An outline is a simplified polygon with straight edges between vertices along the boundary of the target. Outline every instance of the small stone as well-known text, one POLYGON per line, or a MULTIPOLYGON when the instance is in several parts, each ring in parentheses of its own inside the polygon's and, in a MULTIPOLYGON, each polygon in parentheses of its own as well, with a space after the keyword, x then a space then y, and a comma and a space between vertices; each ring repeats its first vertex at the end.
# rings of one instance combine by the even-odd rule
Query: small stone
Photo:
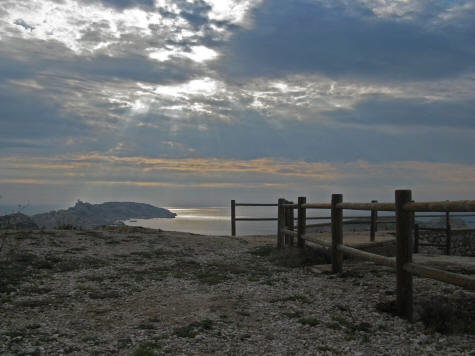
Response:
POLYGON ((34 353, 35 353, 36 350, 33 348, 29 347, 25 349, 24 352, 25 354, 30 355, 34 353))

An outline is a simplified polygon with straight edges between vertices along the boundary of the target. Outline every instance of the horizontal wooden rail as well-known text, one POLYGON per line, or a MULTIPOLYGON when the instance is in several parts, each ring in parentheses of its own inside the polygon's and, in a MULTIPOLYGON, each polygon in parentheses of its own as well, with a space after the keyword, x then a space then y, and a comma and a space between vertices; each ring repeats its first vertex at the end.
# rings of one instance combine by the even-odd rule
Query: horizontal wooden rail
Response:
POLYGON ((459 228, 452 228, 451 231, 462 232, 471 232, 475 231, 475 228, 471 227, 463 227, 459 228))
POLYGON ((405 204, 403 208, 405 211, 424 212, 475 212, 475 200, 465 200, 461 201, 454 201, 432 202, 410 202, 405 204))
POLYGON ((307 204, 302 204, 302 207, 308 209, 331 209, 331 204, 329 203, 305 203, 307 204))
MULTIPOLYGON (((412 259, 413 249, 418 248, 419 244, 418 238, 419 230, 428 230, 445 232, 447 236, 446 253, 450 255, 450 247, 451 231, 450 218, 469 216, 475 216, 475 214, 449 214, 453 212, 465 213, 470 212, 475 213, 475 200, 432 202, 415 203, 412 199, 412 190, 395 190, 395 203, 380 203, 374 200, 369 203, 345 202, 342 194, 332 194, 330 203, 307 203, 306 197, 298 197, 298 205, 282 198, 278 200, 279 216, 277 247, 293 246, 293 238, 297 236, 298 246, 302 248, 306 245, 323 250, 331 256, 332 268, 332 273, 341 273, 344 254, 367 260, 396 269, 396 306, 398 315, 412 321, 413 315, 413 274, 460 286, 468 289, 475 290, 475 277, 446 271, 413 263, 412 259), (345 224, 370 224, 370 241, 375 241, 375 235, 377 231, 377 224, 394 223, 396 232, 396 257, 388 257, 368 252, 352 247, 344 245, 343 234, 345 224), (306 209, 330 209, 331 216, 312 218, 316 220, 328 220, 328 223, 323 223, 307 225, 306 209), (445 217, 445 228, 430 228, 419 227, 414 221, 415 217, 419 219, 439 217, 445 217), (331 226, 332 242, 320 239, 314 234, 305 233, 307 227, 331 226), (371 216, 343 216, 344 209, 370 211, 371 216), (394 216, 378 216, 378 211, 388 211, 395 212, 394 216), (298 209, 298 227, 294 229, 294 208, 298 209), (423 212, 441 212, 446 214, 419 214, 423 212)), ((433 246, 444 247, 444 244, 426 244, 422 243, 421 246, 433 246)))
POLYGON ((273 203, 235 203, 235 206, 276 206, 277 208, 277 204, 273 203))
POLYGON ((296 231, 285 228, 281 230, 283 231, 283 233, 294 236, 297 236, 298 232, 296 231))
POLYGON ((413 263, 406 263, 403 267, 405 271, 424 277, 434 279, 451 284, 457 285, 471 290, 475 290, 475 277, 449 272, 442 270, 413 263))
MULTIPOLYGON (((364 220, 370 220, 370 216, 343 216, 343 219, 348 220, 346 219, 364 220)), ((331 216, 327 216, 329 217, 309 217, 305 219, 309 220, 331 220, 331 216)))
POLYGON ((275 218, 235 218, 235 221, 276 221, 279 219, 275 218))
POLYGON ((386 266, 396 268, 396 262, 395 258, 388 257, 367 252, 347 246, 340 244, 337 248, 346 254, 354 256, 368 260, 386 266))
POLYGON ((446 227, 436 228, 438 227, 423 227, 419 226, 418 228, 419 230, 436 231, 446 231, 446 227))
POLYGON ((343 202, 336 205, 336 208, 340 209, 357 210, 367 210, 372 211, 370 210, 387 211, 395 211, 395 204, 393 203, 359 203, 343 202))
POLYGON ((377 219, 376 224, 392 224, 396 223, 396 222, 395 218, 394 220, 378 220, 377 219))
MULTIPOLYGON (((279 219, 277 218, 236 218, 233 220, 238 221, 276 221, 279 219)), ((332 218, 328 217, 308 217, 307 220, 329 220, 332 218)), ((298 220, 298 217, 293 219, 296 221, 298 220)), ((345 217, 345 219, 346 219, 351 217, 345 217)))
POLYGON ((282 207, 287 208, 297 208, 298 206, 297 204, 291 203, 286 203, 282 204, 282 207))
MULTIPOLYGON (((415 214, 415 217, 423 218, 428 217, 444 217, 447 215, 443 214, 415 214)), ((475 216, 475 214, 451 214, 451 217, 462 217, 466 216, 471 217, 475 216)))
POLYGON ((305 225, 306 228, 321 227, 327 226, 331 226, 331 222, 327 222, 329 223, 323 223, 313 224, 305 225))
MULTIPOLYGON (((366 220, 362 221, 358 220, 343 221, 343 225, 359 225, 370 224, 371 222, 367 217, 366 220)), ((316 227, 330 226, 332 222, 327 222, 329 223, 323 223, 304 225, 307 227, 311 227, 309 228, 316 227)), ((348 219, 344 217, 343 219, 348 219)), ((381 222, 384 223, 386 222, 381 222)))
POLYGON ((329 255, 330 251, 330 248, 327 246, 322 245, 314 242, 315 241, 309 240, 305 240, 305 245, 306 245, 316 250, 324 253, 325 254, 329 255))
POLYGON ((326 241, 324 240, 320 240, 316 238, 310 236, 306 234, 302 236, 302 239, 306 241, 306 242, 309 241, 319 245, 324 246, 328 248, 331 248, 332 245, 331 242, 326 241))

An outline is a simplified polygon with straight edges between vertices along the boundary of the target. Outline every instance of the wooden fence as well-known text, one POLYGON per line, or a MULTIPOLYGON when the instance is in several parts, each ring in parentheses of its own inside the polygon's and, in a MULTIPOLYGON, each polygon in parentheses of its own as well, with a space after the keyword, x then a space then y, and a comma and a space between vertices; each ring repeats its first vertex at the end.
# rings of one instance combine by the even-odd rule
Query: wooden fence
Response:
MULTIPOLYGON (((236 212, 236 207, 240 206, 245 207, 278 207, 278 203, 238 203, 237 204, 235 200, 231 200, 231 235, 236 237, 236 223, 240 221, 254 222, 265 221, 278 221, 278 218, 274 217, 246 217, 238 218, 236 212)), ((370 240, 374 241, 376 230, 377 232, 377 224, 388 222, 385 220, 377 221, 377 210, 373 213, 372 211, 371 219, 370 240)), ((354 224, 363 223, 361 224, 368 223, 369 218, 364 216, 346 216, 345 219, 350 220, 349 223, 354 224)), ((311 217, 307 217, 306 220, 330 220, 330 217, 320 216, 315 216, 311 217)), ((330 226, 332 223, 319 223, 317 224, 306 225, 309 227, 330 226)), ((284 199, 282 200, 290 204, 294 204, 284 199)), ((294 221, 298 220, 298 218, 294 217, 294 221)))
POLYGON ((348 255, 364 259, 393 268, 396 272, 397 311, 400 316, 412 320, 413 314, 413 274, 460 286, 475 291, 475 277, 450 272, 414 263, 412 259, 413 243, 414 216, 416 212, 475 212, 475 200, 435 202, 413 202, 411 190, 395 190, 395 203, 380 203, 374 201, 370 203, 361 203, 343 202, 343 194, 332 194, 330 203, 306 203, 306 197, 299 197, 297 204, 279 198, 278 207, 277 247, 282 248, 289 245, 293 245, 295 237, 298 246, 303 248, 306 244, 310 245, 317 244, 329 250, 331 257, 333 273, 341 273, 343 268, 343 256, 348 255), (394 211, 396 216, 396 257, 387 257, 364 251, 344 245, 343 230, 343 210, 359 210, 371 212, 371 224, 372 230, 377 224, 377 211, 394 211), (311 239, 306 233, 307 209, 316 209, 331 210, 331 243, 326 241, 311 239), (294 210, 297 210, 297 226, 295 226, 294 210))
MULTIPOLYGON (((414 214, 414 218, 444 218, 445 222, 445 227, 424 227, 414 222, 414 253, 419 253, 420 247, 425 246, 430 246, 442 249, 446 255, 451 255, 451 248, 452 232, 459 230, 467 231, 469 229, 454 229, 450 221, 451 217, 474 217, 475 214, 454 215, 448 211, 443 214, 414 214), (444 232, 446 236, 445 243, 432 243, 422 242, 420 238, 420 231, 435 231, 444 232)), ((378 216, 378 210, 372 209, 369 216, 343 216, 344 224, 354 225, 361 224, 369 224, 369 241, 374 241, 379 224, 387 224, 396 223, 396 218, 389 216, 378 216)), ((278 207, 278 203, 238 203, 234 200, 231 200, 231 235, 236 237, 236 222, 241 221, 255 222, 262 221, 278 221, 278 218, 266 217, 267 218, 250 217, 240 218, 236 217, 236 206, 243 206, 278 207)), ((326 223, 307 224, 305 228, 310 228, 331 226, 331 222, 326 223)), ((307 217, 306 220, 331 220, 331 216, 316 216, 314 217, 307 217)), ((283 202, 289 204, 293 203, 284 199, 283 202)), ((377 200, 372 200, 371 203, 377 203, 377 200)), ((297 216, 293 220, 298 221, 297 216)))

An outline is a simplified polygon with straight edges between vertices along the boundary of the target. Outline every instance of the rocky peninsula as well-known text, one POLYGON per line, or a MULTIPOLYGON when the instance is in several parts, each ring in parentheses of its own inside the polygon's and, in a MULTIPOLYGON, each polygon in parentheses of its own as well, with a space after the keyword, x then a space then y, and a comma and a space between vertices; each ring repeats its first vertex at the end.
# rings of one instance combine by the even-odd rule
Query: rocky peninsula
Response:
POLYGON ((74 227, 89 228, 106 225, 123 225, 122 220, 135 219, 166 218, 174 218, 176 214, 164 208, 159 208, 149 204, 130 202, 107 202, 100 204, 92 204, 78 200, 75 206, 67 209, 52 211, 31 216, 31 218, 39 227, 54 228, 68 225, 74 227))

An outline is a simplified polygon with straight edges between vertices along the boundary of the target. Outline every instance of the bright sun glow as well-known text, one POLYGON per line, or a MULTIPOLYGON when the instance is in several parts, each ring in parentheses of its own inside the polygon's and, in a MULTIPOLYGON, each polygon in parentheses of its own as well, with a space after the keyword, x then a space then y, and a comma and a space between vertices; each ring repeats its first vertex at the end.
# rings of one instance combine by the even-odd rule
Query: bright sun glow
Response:
POLYGON ((245 17, 249 10, 258 5, 262 1, 258 0, 204 0, 213 7, 209 15, 211 19, 221 21, 230 21, 234 23, 240 23, 244 21, 245 17))
POLYGON ((214 59, 218 56, 217 52, 204 46, 195 46, 191 48, 191 53, 185 54, 187 57, 194 61, 199 62, 208 61, 214 59))
MULTIPOLYGON (((212 49, 199 44, 196 40, 205 34, 192 27, 188 20, 180 16, 181 12, 177 5, 168 0, 155 1, 156 10, 136 7, 121 9, 103 5, 100 1, 88 2, 77 0, 17 0, 7 2, 0 13, 0 32, 3 38, 8 36, 29 39, 54 40, 59 42, 78 54, 97 51, 107 51, 117 44, 124 43, 124 37, 133 42, 134 37, 155 39, 160 38, 159 44, 168 41, 181 41, 187 38, 194 38, 194 45, 187 51, 175 48, 154 48, 148 49, 149 57, 162 62, 168 60, 173 56, 179 56, 186 57, 196 62, 203 62, 216 58, 219 54, 212 49), (162 13, 171 13, 175 16, 162 16, 162 13)), ((235 23, 240 23, 244 21, 249 10, 260 2, 247 0, 206 0, 213 7, 208 14, 209 20, 228 21, 235 23)), ((213 26, 217 33, 223 31, 222 27, 213 26)))
POLYGON ((75 52, 91 51, 119 41, 122 34, 130 33, 140 36, 151 36, 150 24, 161 24, 162 18, 160 14, 147 12, 138 8, 126 9, 120 11, 109 7, 105 7, 98 2, 87 4, 72 0, 65 0, 59 3, 51 0, 38 1, 33 0, 28 2, 15 2, 13 6, 8 7, 1 23, 0 28, 3 32, 22 36, 27 39, 57 40, 75 52), (89 32, 92 36, 88 38, 89 32))
POLYGON ((172 86, 159 86, 154 89, 154 93, 167 96, 175 97, 179 97, 189 95, 197 95, 210 96, 216 94, 218 91, 220 86, 218 82, 211 78, 205 77, 207 78, 192 80, 183 84, 172 86))

